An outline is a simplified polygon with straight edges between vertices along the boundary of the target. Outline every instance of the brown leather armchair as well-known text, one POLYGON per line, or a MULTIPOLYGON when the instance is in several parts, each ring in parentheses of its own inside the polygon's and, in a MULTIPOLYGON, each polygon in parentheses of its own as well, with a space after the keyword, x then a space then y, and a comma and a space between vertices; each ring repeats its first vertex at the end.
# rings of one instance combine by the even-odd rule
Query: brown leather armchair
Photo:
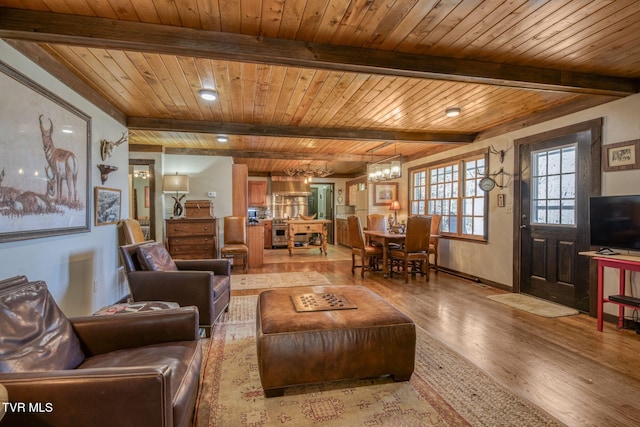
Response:
POLYGON ((198 331, 198 313, 195 307, 106 316, 92 316, 67 319, 58 307, 43 281, 30 282, 24 275, 0 281, 0 382, 6 387, 11 403, 24 403, 24 408, 8 409, 1 423, 2 427, 17 426, 79 426, 108 427, 120 425, 150 426, 190 426, 198 391, 202 354, 198 331))
POLYGON ((120 246, 120 252, 127 274, 131 295, 135 301, 147 301, 151 300, 176 302, 181 306, 195 306, 199 309, 200 327, 205 329, 206 335, 210 337, 210 330, 215 321, 223 312, 228 310, 230 299, 230 283, 231 269, 229 260, 224 259, 171 260, 167 252, 166 255, 175 266, 175 271, 150 271, 145 269, 139 258, 139 247, 143 245, 155 245, 163 248, 162 244, 156 241, 120 246))

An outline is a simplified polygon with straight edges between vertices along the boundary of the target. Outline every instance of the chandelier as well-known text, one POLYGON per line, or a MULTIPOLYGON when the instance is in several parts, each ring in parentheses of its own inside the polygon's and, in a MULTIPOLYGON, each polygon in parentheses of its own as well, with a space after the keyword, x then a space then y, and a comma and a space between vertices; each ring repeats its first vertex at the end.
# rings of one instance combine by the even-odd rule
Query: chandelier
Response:
POLYGON ((135 178, 148 179, 150 175, 150 173, 149 171, 141 170, 134 170, 133 174, 135 178))
POLYGON ((367 174, 369 182, 377 182, 390 180, 402 177, 402 155, 396 155, 381 161, 367 165, 367 174))
POLYGON ((296 178, 302 178, 306 184, 312 181, 314 177, 326 177, 332 174, 332 172, 326 165, 322 167, 316 168, 312 168, 310 164, 308 164, 303 168, 288 168, 283 171, 288 176, 296 178))

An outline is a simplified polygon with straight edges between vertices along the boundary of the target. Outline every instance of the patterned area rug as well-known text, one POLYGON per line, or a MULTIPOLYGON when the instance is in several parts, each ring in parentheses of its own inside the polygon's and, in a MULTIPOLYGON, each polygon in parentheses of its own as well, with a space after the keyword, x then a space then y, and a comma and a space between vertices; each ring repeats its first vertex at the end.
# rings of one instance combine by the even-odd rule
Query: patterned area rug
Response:
POLYGON ((310 386, 293 387, 285 390, 285 396, 265 399, 261 388, 257 364, 255 336, 255 316, 256 296, 232 297, 230 309, 216 325, 205 351, 202 382, 193 425, 197 427, 252 426, 531 426, 560 426, 558 422, 540 409, 502 387, 477 368, 430 337, 424 330, 417 328, 416 369, 410 381, 396 383, 387 377, 365 380, 335 382, 310 386))
POLYGON ((579 313, 579 311, 575 309, 551 302, 525 294, 513 293, 506 294, 492 295, 486 298, 496 301, 514 308, 526 311, 530 313, 549 318, 575 315, 579 313))
POLYGON ((277 273, 255 274, 231 275, 231 290, 243 290, 269 288, 303 286, 326 285, 330 283, 324 276, 317 272, 293 272, 277 273))

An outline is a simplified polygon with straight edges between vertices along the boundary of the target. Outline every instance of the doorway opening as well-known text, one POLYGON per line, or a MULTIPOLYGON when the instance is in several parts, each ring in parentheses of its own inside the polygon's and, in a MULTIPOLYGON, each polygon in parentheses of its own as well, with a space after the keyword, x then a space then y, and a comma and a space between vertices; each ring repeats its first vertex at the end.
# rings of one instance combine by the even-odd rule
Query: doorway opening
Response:
POLYGON ((151 159, 129 159, 129 218, 136 219, 140 224, 144 234, 145 240, 156 240, 155 217, 155 161, 151 159))
POLYGON ((308 199, 308 215, 312 215, 316 214, 316 219, 331 220, 331 224, 327 224, 327 243, 334 244, 334 222, 333 224, 335 206, 334 205, 334 183, 323 183, 313 184, 313 182, 310 186, 311 195, 308 199))
POLYGON ((578 252, 590 250, 588 206, 590 196, 599 195, 601 190, 601 135, 602 119, 597 119, 521 139, 515 141, 515 168, 517 172, 514 181, 514 253, 516 257, 514 264, 514 292, 521 292, 574 308, 594 315, 596 307, 595 287, 588 257, 580 256, 578 252))

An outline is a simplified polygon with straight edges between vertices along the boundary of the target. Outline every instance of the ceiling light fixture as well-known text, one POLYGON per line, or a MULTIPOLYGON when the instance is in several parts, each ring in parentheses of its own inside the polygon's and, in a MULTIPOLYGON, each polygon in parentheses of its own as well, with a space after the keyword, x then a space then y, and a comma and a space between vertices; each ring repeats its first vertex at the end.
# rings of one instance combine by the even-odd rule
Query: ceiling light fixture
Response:
POLYGON ((386 181, 396 179, 402 177, 402 155, 396 155, 387 159, 367 165, 368 182, 375 182, 386 181))
POLYGON ((134 170, 133 175, 135 178, 139 178, 145 180, 149 178, 150 177, 150 173, 149 171, 141 170, 134 170))
POLYGON ((452 107, 454 108, 447 108, 445 112, 447 117, 454 117, 458 116, 461 112, 461 109, 457 107, 452 107))
POLYGON ((228 141, 228 137, 226 136, 217 136, 216 140, 220 143, 227 143, 228 141))
POLYGON ((213 101, 217 99, 217 92, 213 90, 209 89, 201 89, 200 91, 199 89, 199 94, 202 99, 209 101, 213 101))
POLYGON ((332 172, 327 165, 317 168, 312 168, 310 164, 303 168, 288 168, 284 170, 285 174, 291 177, 298 178, 302 178, 305 183, 311 183, 314 177, 326 177, 332 174, 332 172))

